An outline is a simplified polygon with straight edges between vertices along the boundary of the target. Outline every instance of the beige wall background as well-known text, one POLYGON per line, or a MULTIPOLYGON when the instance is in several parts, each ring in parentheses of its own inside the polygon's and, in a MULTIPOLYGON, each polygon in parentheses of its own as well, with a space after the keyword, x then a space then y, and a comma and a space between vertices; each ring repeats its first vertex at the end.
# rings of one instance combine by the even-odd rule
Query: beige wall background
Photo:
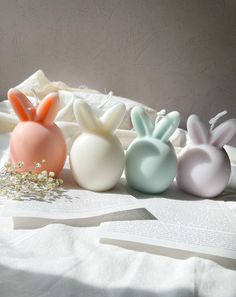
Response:
POLYGON ((62 80, 71 85, 76 86, 83 84, 101 91, 111 90, 117 95, 128 97, 143 102, 158 109, 166 108, 168 110, 178 109, 182 114, 184 126, 187 116, 191 113, 198 113, 205 122, 221 110, 228 109, 230 117, 236 117, 236 1, 202 0, 53 0, 0 0, 0 96, 5 99, 7 90, 21 81, 40 68, 44 70, 51 80, 62 80))

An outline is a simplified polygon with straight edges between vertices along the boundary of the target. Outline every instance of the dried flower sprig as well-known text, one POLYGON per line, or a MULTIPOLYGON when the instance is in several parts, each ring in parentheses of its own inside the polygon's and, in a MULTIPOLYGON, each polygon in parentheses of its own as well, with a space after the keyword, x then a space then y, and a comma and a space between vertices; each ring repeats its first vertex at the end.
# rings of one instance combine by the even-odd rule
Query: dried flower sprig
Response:
POLYGON ((54 199, 58 197, 64 180, 56 178, 54 172, 48 172, 45 170, 39 173, 35 173, 34 169, 38 169, 42 167, 42 163, 45 163, 45 159, 40 162, 34 163, 34 168, 31 170, 24 170, 24 162, 18 162, 17 164, 13 164, 9 162, 5 164, 4 168, 0 169, 0 196, 3 196, 9 199, 19 200, 32 199, 36 199, 41 200, 47 198, 53 198, 54 199))

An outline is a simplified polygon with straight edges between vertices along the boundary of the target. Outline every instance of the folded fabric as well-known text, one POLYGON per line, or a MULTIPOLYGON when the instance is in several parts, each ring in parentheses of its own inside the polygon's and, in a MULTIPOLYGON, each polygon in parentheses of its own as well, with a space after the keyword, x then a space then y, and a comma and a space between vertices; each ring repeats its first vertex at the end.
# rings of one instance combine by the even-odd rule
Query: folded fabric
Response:
MULTIPOLYGON (((131 130, 132 126, 130 119, 130 113, 133 107, 139 105, 143 107, 153 121, 155 121, 157 114, 156 110, 130 99, 102 94, 97 91, 83 87, 77 88, 68 87, 64 82, 50 82, 42 70, 39 70, 27 79, 18 85, 16 87, 27 95, 33 103, 36 103, 36 99, 34 96, 34 91, 37 95, 39 100, 42 100, 44 96, 51 92, 56 91, 59 93, 60 101, 60 106, 61 108, 56 118, 56 123, 61 129, 65 137, 69 149, 75 138, 79 135, 80 131, 73 112, 73 105, 75 100, 85 100, 92 108, 96 116, 101 114, 112 106, 120 102, 124 103, 126 107, 126 114, 123 121, 120 126, 117 133, 122 143, 124 148, 126 148, 132 140, 136 137, 135 132, 131 130)), ((18 120, 7 99, 0 103, 0 133, 3 132, 3 133, 12 131, 18 122, 18 120)), ((178 129, 171 139, 175 146, 182 147, 185 145, 186 139, 184 130, 178 129)))
MULTIPOLYGON (((133 296, 146 297, 158 296, 167 297, 179 296, 226 297, 234 297, 236 290, 236 272, 225 268, 211 261, 198 258, 190 258, 186 260, 180 260, 152 254, 127 250, 117 246, 105 245, 100 244, 98 240, 99 227, 75 228, 69 226, 54 224, 34 230, 11 230, 11 222, 4 218, 0 218, 0 279, 1 297, 63 296, 96 296, 129 297, 133 296)), ((106 102, 107 96, 90 89, 73 89, 60 82, 50 82, 45 76, 42 71, 38 71, 17 87, 29 96, 34 96, 31 90, 33 86, 41 100, 47 93, 58 90, 61 102, 61 109, 58 115, 57 123, 61 128, 69 145, 78 134, 79 130, 72 111, 73 102, 78 99, 87 100, 90 105, 100 111, 99 106, 106 102)), ((0 103, 0 132, 4 132, 0 142, 0 167, 8 157, 9 132, 14 128, 18 121, 8 102, 4 101, 0 103)), ((126 101, 127 113, 126 121, 118 132, 123 145, 127 145, 135 137, 135 133, 131 129, 129 115, 130 109, 138 103, 114 96, 113 99, 103 106, 104 110, 110 104, 124 100, 126 101)), ((180 147, 185 145, 185 131, 177 130, 173 143, 180 147)), ((155 119, 156 111, 149 110, 155 119)))

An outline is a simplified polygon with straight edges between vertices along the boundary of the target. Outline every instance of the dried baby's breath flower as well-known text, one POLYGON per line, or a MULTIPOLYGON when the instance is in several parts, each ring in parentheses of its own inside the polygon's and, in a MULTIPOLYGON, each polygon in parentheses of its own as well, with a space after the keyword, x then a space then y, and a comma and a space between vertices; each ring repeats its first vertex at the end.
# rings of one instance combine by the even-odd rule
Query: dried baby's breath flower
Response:
POLYGON ((41 181, 45 180, 45 176, 40 173, 41 174, 38 174, 37 178, 40 182, 41 181))
POLYGON ((34 164, 35 168, 41 168, 41 164, 38 162, 34 164))
MULTIPOLYGON (((10 199, 16 199, 18 200, 34 198, 35 199, 41 199, 53 197, 53 199, 59 197, 60 187, 63 183, 63 179, 57 179, 54 172, 49 172, 49 173, 45 170, 39 173, 35 173, 33 169, 31 170, 24 170, 24 162, 19 162, 16 164, 12 164, 8 162, 0 170, 0 196, 6 197, 10 199)), ((37 169, 42 167, 42 164, 38 162, 34 162, 34 168, 37 169)), ((45 163, 44 159, 41 163, 45 163)))
POLYGON ((61 179, 56 180, 58 181, 61 186, 63 184, 63 180, 61 179))
POLYGON ((19 168, 23 168, 24 167, 24 163, 25 162, 21 161, 20 162, 19 161, 17 165, 18 167, 19 168))
POLYGON ((55 173, 53 172, 49 172, 49 177, 55 177, 55 173))
POLYGON ((12 164, 9 162, 8 162, 4 164, 5 169, 6 168, 10 168, 12 164))

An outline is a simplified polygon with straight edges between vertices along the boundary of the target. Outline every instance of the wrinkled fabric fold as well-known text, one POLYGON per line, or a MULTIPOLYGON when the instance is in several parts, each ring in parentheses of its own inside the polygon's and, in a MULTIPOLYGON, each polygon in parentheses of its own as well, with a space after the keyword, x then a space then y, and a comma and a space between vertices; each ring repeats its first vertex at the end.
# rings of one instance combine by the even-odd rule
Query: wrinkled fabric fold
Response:
MULTIPOLYGON (((99 116, 112 106, 120 102, 124 103, 126 107, 126 113, 123 121, 117 131, 120 139, 124 148, 126 148, 136 135, 132 130, 132 126, 130 118, 130 114, 131 110, 134 106, 141 105, 149 115, 154 122, 157 115, 156 110, 145 105, 126 98, 114 96, 108 101, 108 95, 99 93, 95 90, 82 88, 72 88, 61 82, 50 82, 42 70, 38 70, 22 83, 16 86, 20 91, 24 92, 25 95, 28 96, 32 103, 36 105, 36 98, 33 96, 35 91, 40 101, 51 92, 58 92, 60 100, 60 110, 56 118, 56 122, 64 134, 69 149, 75 138, 79 135, 80 131, 73 112, 73 105, 76 100, 84 100, 91 106, 95 115, 99 116)), ((8 132, 12 131, 18 122, 18 119, 12 109, 8 100, 0 101, 0 132, 8 132)), ((178 129, 171 139, 174 145, 183 147, 185 144, 186 138, 184 130, 178 129)))
MULTIPOLYGON (((165 297, 236 297, 236 271, 225 268, 211 261, 194 257, 185 260, 181 260, 168 257, 125 249, 117 246, 107 245, 99 243, 99 227, 72 227, 60 224, 52 224, 45 227, 33 230, 12 230, 11 218, 0 218, 0 297, 37 297, 91 296, 102 297, 152 297, 156 296, 165 297)), ((41 99, 51 91, 58 91, 61 103, 61 109, 56 119, 65 136, 68 148, 79 133, 79 128, 72 112, 73 100, 85 100, 99 113, 103 111, 98 108, 106 99, 106 95, 101 94, 96 91, 87 89, 74 89, 61 82, 50 82, 42 71, 38 71, 17 87, 28 96, 33 96, 31 89, 33 87, 41 99)), ((11 108, 8 101, 2 101, 0 105, 0 168, 8 158, 8 149, 10 134, 18 121, 11 108)), ((130 125, 129 112, 136 102, 115 96, 104 108, 119 101, 125 102, 128 112, 117 134, 125 148, 136 136, 130 125)), ((185 131, 178 129, 172 141, 176 149, 180 149, 185 145, 186 139, 185 131)), ((156 111, 147 107, 147 111, 155 118, 156 111)), ((234 157, 234 149, 229 151, 234 157)), ((34 97, 30 98, 34 103, 34 97)))

